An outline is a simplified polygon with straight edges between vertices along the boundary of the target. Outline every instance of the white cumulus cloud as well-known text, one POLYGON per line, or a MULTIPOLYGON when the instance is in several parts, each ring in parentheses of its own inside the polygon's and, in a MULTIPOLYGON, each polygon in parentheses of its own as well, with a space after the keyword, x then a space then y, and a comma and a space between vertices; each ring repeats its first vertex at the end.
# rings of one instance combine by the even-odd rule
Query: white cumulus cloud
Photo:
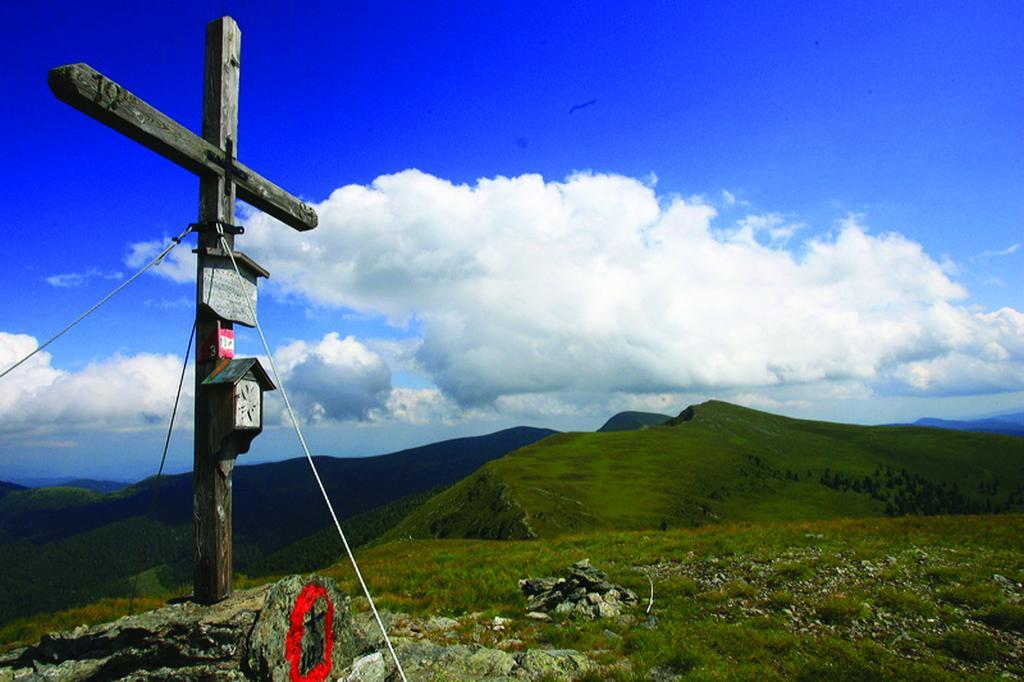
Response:
POLYGON ((330 332, 317 342, 295 341, 278 349, 275 356, 293 406, 302 420, 314 423, 369 420, 373 413, 386 409, 392 389, 390 369, 381 357, 351 336, 341 338, 337 332, 330 332))
MULTIPOLYGON (((422 336, 414 359, 447 397, 464 408, 536 400, 543 394, 653 394, 686 391, 755 389, 820 382, 856 382, 891 392, 959 392, 967 377, 981 372, 1004 379, 970 384, 981 390, 1020 390, 1024 359, 1017 311, 975 312, 958 303, 968 294, 921 245, 895 233, 871 232, 861 215, 842 217, 827 236, 812 236, 797 244, 790 239, 800 226, 773 214, 747 217, 732 228, 715 226, 716 210, 703 199, 660 196, 644 181, 618 175, 578 173, 559 183, 530 175, 457 184, 414 170, 379 177, 372 184, 342 186, 317 207, 321 227, 299 235, 260 213, 247 219, 246 247, 274 273, 273 287, 318 304, 382 315, 396 325, 415 323, 422 336)), ((384 395, 385 373, 359 373, 362 395, 384 395)), ((322 358, 317 369, 333 370, 322 358)))
MULTIPOLYGON (((26 445, 39 444, 41 434, 67 434, 84 431, 126 431, 167 429, 183 361, 179 356, 146 353, 109 356, 72 372, 54 367, 49 353, 42 351, 4 377, 0 400, 0 434, 27 437, 26 445)), ((436 389, 392 388, 390 367, 382 356, 355 339, 330 332, 315 342, 295 341, 276 349, 275 359, 298 417, 303 424, 335 424, 345 422, 396 422, 419 423, 450 421, 461 412, 436 389)), ((0 332, 0 370, 5 369, 37 347, 37 340, 32 336, 0 332)), ((188 364, 175 427, 189 427, 192 422, 195 366, 188 364)), ((268 425, 290 425, 278 392, 268 394, 265 419, 268 425)), ((381 342, 384 349, 400 348, 400 344, 381 342)), ((269 363, 262 357, 261 362, 269 369, 269 363)))
MULTIPOLYGON (((148 271, 177 283, 194 283, 196 279, 196 256, 184 241, 164 258, 161 262, 148 271)), ((137 269, 143 266, 161 253, 172 242, 169 237, 162 240, 144 241, 130 244, 128 253, 124 256, 124 262, 126 266, 137 269)))
MULTIPOLYGON (((88 365, 79 371, 71 372, 55 368, 51 364, 51 356, 44 351, 37 354, 5 377, 0 395, 0 433, 15 434, 108 430, 129 430, 167 426, 174 401, 182 362, 181 357, 144 353, 130 356, 116 355, 88 365)), ((37 339, 27 335, 0 332, 0 368, 6 368, 38 346, 37 339)), ((190 409, 182 405, 178 414, 178 424, 190 422, 190 409)), ((191 405, 192 381, 186 377, 183 399, 191 405)))

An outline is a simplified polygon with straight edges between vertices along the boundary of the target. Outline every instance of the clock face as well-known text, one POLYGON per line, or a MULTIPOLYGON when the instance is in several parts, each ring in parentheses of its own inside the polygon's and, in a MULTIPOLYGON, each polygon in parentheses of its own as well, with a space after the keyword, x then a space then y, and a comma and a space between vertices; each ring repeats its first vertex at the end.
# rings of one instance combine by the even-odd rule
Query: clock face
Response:
POLYGON ((261 392, 257 382, 249 379, 243 379, 236 385, 235 422, 235 428, 259 428, 261 416, 261 392))

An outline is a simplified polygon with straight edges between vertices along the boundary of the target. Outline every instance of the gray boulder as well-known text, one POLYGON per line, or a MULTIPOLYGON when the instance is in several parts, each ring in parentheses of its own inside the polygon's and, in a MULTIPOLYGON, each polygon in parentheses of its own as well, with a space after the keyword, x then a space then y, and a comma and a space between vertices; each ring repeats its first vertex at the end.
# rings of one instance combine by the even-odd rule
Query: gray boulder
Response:
POLYGON ((339 671, 347 667, 366 641, 353 626, 348 597, 342 595, 332 580, 319 576, 291 576, 274 584, 237 592, 217 604, 205 606, 190 602, 175 603, 153 611, 125 617, 109 623, 44 636, 38 643, 0 657, 0 680, 155 680, 180 679, 227 680, 290 680, 293 664, 302 675, 319 666, 339 671), (306 598, 301 610, 298 602, 305 591, 306 598), (331 623, 330 638, 325 630, 328 619, 331 623), (327 642, 332 644, 327 663, 327 642))
POLYGON ((170 605, 154 611, 123 617, 113 622, 44 636, 39 642, 0 659, 0 679, 73 681, 93 679, 151 680, 184 677, 217 680, 245 679, 239 665, 246 646, 247 635, 254 625, 271 585, 250 590, 237 592, 231 597, 210 607, 188 602, 170 605))

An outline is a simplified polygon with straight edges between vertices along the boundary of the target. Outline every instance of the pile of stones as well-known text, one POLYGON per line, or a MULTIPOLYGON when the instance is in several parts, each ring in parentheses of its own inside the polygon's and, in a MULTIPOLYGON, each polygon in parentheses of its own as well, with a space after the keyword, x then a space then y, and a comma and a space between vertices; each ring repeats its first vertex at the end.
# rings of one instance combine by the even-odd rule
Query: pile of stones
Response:
POLYGON ((559 616, 579 615, 593 619, 618 617, 626 610, 637 603, 637 595, 630 590, 609 582, 605 573, 592 566, 587 558, 568 567, 565 577, 549 577, 524 579, 519 581, 520 588, 526 597, 528 616, 542 620, 547 613, 559 616))

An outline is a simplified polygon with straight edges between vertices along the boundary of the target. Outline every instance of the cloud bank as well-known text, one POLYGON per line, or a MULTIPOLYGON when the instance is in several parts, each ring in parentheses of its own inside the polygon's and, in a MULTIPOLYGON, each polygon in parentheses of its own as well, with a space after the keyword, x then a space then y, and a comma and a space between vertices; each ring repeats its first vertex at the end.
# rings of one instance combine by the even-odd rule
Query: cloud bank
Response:
MULTIPOLYGON (((823 234, 778 213, 757 213, 730 194, 723 194, 728 220, 707 200, 658 194, 650 181, 609 174, 578 173, 556 183, 531 174, 458 185, 413 169, 339 189, 317 206, 320 228, 300 234, 259 213, 246 218, 245 249, 272 271, 271 293, 336 311, 339 329, 351 318, 381 318, 397 329, 398 339, 363 339, 337 332, 280 346, 274 353, 302 422, 321 425, 364 422, 449 423, 479 417, 574 418, 632 408, 671 412, 711 394, 767 409, 803 409, 817 401, 863 400, 872 396, 959 396, 1024 390, 1024 314, 1009 307, 987 312, 966 304, 967 291, 954 278, 957 272, 900 234, 870 230, 863 216, 843 216, 823 234)), ((172 355, 117 355, 72 373, 53 367, 43 352, 7 378, 0 396, 0 432, 9 434, 112 429, 165 428, 182 360, 172 355)), ((194 282, 193 256, 180 248, 156 273, 177 282, 194 282)), ((0 368, 36 347, 33 337, 0 332, 0 368)), ((134 268, 159 251, 162 241, 131 244, 126 264, 134 268)), ((266 423, 288 423, 280 401, 271 393, 266 423)), ((187 379, 180 424, 191 423, 192 378, 187 379)))
POLYGON ((1024 315, 1008 307, 990 313, 963 306, 967 293, 920 245, 896 233, 872 232, 860 216, 844 216, 825 234, 793 240, 806 226, 788 223, 777 214, 749 215, 723 226, 714 207, 704 200, 659 195, 649 183, 619 175, 580 173, 555 183, 532 174, 460 185, 414 170, 379 177, 372 184, 343 186, 317 206, 320 228, 300 235, 260 213, 247 219, 246 248, 273 272, 272 286, 315 303, 381 315, 396 326, 413 325, 421 334, 414 360, 446 397, 465 409, 493 405, 521 396, 733 390, 851 381, 885 394, 935 395, 1024 389, 1024 315))
MULTIPOLYGON (((44 350, 4 378, 0 399, 0 433, 32 435, 41 433, 108 430, 119 431, 167 427, 181 369, 181 357, 144 353, 130 356, 118 355, 90 364, 75 373, 52 367, 50 354, 44 350)), ((0 332, 0 368, 6 368, 39 346, 37 340, 27 335, 0 332)), ((191 423, 190 410, 181 407, 178 416, 179 423, 191 423)), ((186 377, 185 399, 191 406, 192 380, 186 377)))
MULTIPOLYGON (((51 355, 44 350, 4 378, 4 391, 0 392, 0 434, 27 437, 27 444, 38 444, 43 434, 95 431, 130 431, 167 428, 182 367, 181 356, 143 353, 136 355, 115 355, 72 372, 53 367, 51 355)), ((415 424, 451 416, 451 408, 436 389, 393 388, 390 370, 383 357, 352 337, 341 338, 334 332, 315 342, 295 341, 276 350, 275 359, 301 423, 312 424, 398 420, 415 424)), ((0 369, 4 369, 39 346, 33 336, 0 332, 0 369)), ((194 366, 189 362, 175 427, 190 427, 193 421, 194 366)), ((291 425, 278 393, 267 395, 265 420, 268 425, 291 425)))

